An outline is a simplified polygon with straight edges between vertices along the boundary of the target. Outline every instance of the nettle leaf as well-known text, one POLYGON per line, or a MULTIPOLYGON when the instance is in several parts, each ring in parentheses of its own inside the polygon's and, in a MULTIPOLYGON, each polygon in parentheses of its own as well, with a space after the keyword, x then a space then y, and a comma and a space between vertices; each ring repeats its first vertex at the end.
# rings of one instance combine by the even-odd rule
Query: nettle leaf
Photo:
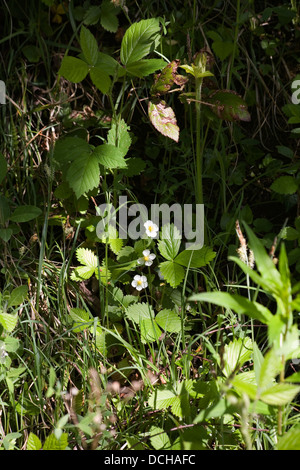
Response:
POLYGON ((147 76, 155 72, 160 69, 164 68, 166 64, 165 60, 159 59, 143 59, 136 62, 129 63, 126 67, 127 72, 130 74, 140 78, 147 76))
POLYGON ((203 246, 200 250, 184 250, 176 257, 174 261, 179 264, 183 266, 193 268, 197 268, 202 267, 208 264, 211 260, 215 258, 216 253, 212 249, 212 248, 207 246, 203 246))
POLYGON ((161 254, 168 260, 174 260, 180 248, 181 242, 181 234, 177 227, 173 224, 167 224, 162 227, 160 236, 160 240, 158 242, 158 247, 161 254))
POLYGON ((156 129, 163 135, 170 138, 178 143, 179 137, 179 127, 177 126, 177 122, 175 114, 172 108, 167 106, 165 101, 160 101, 156 103, 152 101, 149 101, 148 110, 148 114, 151 122, 156 129))
POLYGON ((61 66, 58 73, 66 79, 74 83, 78 83, 82 81, 87 75, 89 71, 89 67, 87 63, 80 59, 75 57, 69 56, 65 56, 62 61, 61 66))
POLYGON ((112 168, 110 169, 119 168, 126 168, 127 166, 126 162, 124 159, 124 154, 123 150, 113 145, 109 144, 103 144, 95 148, 93 154, 96 158, 97 162, 107 168, 112 168))
POLYGON ((128 65, 130 63, 136 62, 142 59, 157 47, 160 37, 160 27, 158 19, 153 18, 153 19, 142 20, 131 25, 127 30, 122 40, 121 46, 120 57, 121 61, 124 65, 128 65))
POLYGON ((205 101, 210 104, 209 109, 221 119, 232 121, 244 121, 249 122, 251 119, 247 106, 246 102, 235 92, 230 90, 219 90, 212 93, 205 101))
POLYGON ((173 261, 166 261, 161 263, 160 262, 159 268, 163 277, 171 286, 172 287, 176 287, 181 283, 184 278, 185 274, 185 271, 183 267, 173 261))
POLYGON ((80 45, 83 53, 86 60, 90 65, 94 65, 97 63, 98 55, 98 45, 96 40, 92 33, 85 27, 83 26, 81 27, 80 38, 80 45))
POLYGON ((107 94, 110 88, 111 84, 111 80, 108 74, 100 67, 96 66, 90 69, 90 75, 91 79, 94 84, 103 94, 107 94))
POLYGON ((298 184, 295 178, 291 176, 287 175, 278 178, 272 183, 271 188, 274 191, 279 194, 287 195, 296 193, 298 189, 298 184))
POLYGON ((89 153, 84 153, 80 157, 73 161, 68 170, 66 175, 66 179, 73 190, 78 200, 83 194, 84 194, 93 189, 99 185, 100 176, 100 172, 98 159, 96 155, 89 153))

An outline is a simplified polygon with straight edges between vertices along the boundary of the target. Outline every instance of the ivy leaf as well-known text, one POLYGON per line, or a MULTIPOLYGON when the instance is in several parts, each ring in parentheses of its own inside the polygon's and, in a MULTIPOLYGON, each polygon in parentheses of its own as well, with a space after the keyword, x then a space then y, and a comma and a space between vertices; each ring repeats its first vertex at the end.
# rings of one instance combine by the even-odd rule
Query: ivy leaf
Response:
POLYGON ((76 159, 69 168, 66 175, 66 179, 73 190, 77 198, 78 199, 84 194, 93 189, 99 185, 100 175, 99 163, 97 157, 92 153, 85 153, 81 155, 81 157, 76 159))
POLYGON ((167 106, 165 101, 160 101, 156 103, 152 101, 149 101, 148 110, 148 114, 151 122, 156 129, 163 135, 170 138, 178 143, 179 137, 179 127, 177 126, 177 122, 175 114, 172 108, 167 106))
POLYGON ((152 18, 153 19, 142 20, 131 25, 127 30, 122 40, 120 55, 121 62, 126 65, 140 60, 154 50, 158 43, 160 35, 160 27, 158 19, 152 18))
POLYGON ((61 66, 58 73, 69 81, 74 83, 78 83, 82 81, 87 75, 89 71, 89 67, 87 63, 80 59, 75 57, 69 56, 65 56, 62 61, 61 66))

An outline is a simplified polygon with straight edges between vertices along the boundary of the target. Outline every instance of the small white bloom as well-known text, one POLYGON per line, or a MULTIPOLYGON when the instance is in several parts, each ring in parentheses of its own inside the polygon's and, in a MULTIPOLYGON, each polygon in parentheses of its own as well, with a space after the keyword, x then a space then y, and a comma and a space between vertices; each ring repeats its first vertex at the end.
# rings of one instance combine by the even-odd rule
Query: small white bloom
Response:
POLYGON ((147 236, 152 237, 150 238, 155 238, 157 235, 158 230, 159 230, 157 225, 150 220, 148 220, 148 221, 144 223, 144 228, 145 226, 147 236))
POLYGON ((131 284, 134 287, 139 291, 147 287, 148 285, 147 279, 146 276, 135 275, 133 280, 131 284))
POLYGON ((149 249, 143 251, 143 257, 139 258, 138 260, 138 264, 144 264, 147 266, 151 266, 153 263, 153 261, 156 257, 156 255, 152 253, 151 254, 149 249))

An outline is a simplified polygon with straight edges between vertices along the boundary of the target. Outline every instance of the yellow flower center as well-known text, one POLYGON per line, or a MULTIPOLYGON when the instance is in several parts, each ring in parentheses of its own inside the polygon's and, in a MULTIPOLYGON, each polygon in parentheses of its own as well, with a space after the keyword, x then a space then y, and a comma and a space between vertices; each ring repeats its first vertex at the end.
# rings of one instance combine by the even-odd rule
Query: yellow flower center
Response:
POLYGON ((149 256, 144 256, 144 260, 147 261, 149 260, 149 256))
POLYGON ((142 285, 142 281, 140 280, 138 280, 137 283, 138 285, 142 285))

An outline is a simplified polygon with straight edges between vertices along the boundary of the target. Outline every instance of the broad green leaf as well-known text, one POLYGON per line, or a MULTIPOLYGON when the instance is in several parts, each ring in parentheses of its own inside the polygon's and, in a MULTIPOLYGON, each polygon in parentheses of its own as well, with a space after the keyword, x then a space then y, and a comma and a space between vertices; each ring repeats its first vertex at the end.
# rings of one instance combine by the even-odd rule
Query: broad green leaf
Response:
POLYGON ((267 324, 273 317, 271 312, 265 307, 257 302, 251 301, 246 298, 236 294, 231 294, 224 292, 215 292, 209 292, 205 293, 195 294, 188 299, 194 301, 209 302, 232 310, 239 314, 245 314, 252 318, 260 321, 267 324))
POLYGON ((80 45, 85 58, 88 63, 89 64, 94 66, 97 62, 98 56, 98 45, 96 40, 92 33, 84 26, 81 27, 80 38, 80 45))
POLYGON ((12 332, 16 326, 18 321, 18 314, 10 314, 0 311, 0 323, 7 332, 12 332))
POLYGON ((153 102, 155 101, 149 101, 148 110, 148 114, 151 122, 158 132, 165 136, 170 138, 178 143, 179 137, 179 129, 174 111, 171 107, 168 107, 165 101, 153 102))
POLYGON ((154 82, 151 88, 150 92, 151 96, 159 96, 168 92, 172 87, 175 84, 179 86, 183 86, 188 80, 188 78, 181 75, 177 74, 178 64, 179 66, 179 60, 173 60, 168 64, 164 66, 163 70, 159 73, 155 74, 154 78, 154 82))
POLYGON ((143 59, 136 62, 133 62, 129 63, 126 67, 127 72, 130 74, 140 78, 147 76, 154 73, 156 71, 165 67, 166 63, 164 60, 160 59, 143 59))
POLYGON ((87 75, 89 71, 89 67, 87 63, 82 60, 75 57, 69 56, 65 56, 62 61, 61 66, 58 73, 66 79, 74 83, 78 83, 84 80, 87 75))
POLYGON ((287 431, 284 435, 279 437, 278 439, 277 450, 300 450, 300 425, 298 424, 297 424, 287 431))
POLYGON ((181 242, 181 236, 180 232, 174 224, 167 224, 162 227, 160 236, 160 240, 158 242, 158 247, 161 254, 165 258, 170 261, 174 260, 180 248, 181 242))
POLYGON ((292 194, 296 193, 298 189, 298 184, 295 178, 291 176, 287 175, 278 178, 272 183, 271 188, 271 189, 277 193, 285 195, 292 194))
POLYGON ((183 266, 193 268, 197 268, 202 267, 208 264, 215 257, 216 253, 212 249, 212 248, 207 246, 203 246, 200 250, 184 250, 176 257, 174 261, 183 266))
POLYGON ((168 434, 161 428, 154 426, 153 425, 150 429, 150 436, 151 434, 150 440, 151 444, 155 450, 166 450, 171 448, 171 443, 168 434))
POLYGON ((27 222, 36 218, 40 215, 42 214, 42 210, 39 208, 35 206, 28 205, 24 205, 16 208, 10 217, 10 220, 17 223, 27 222))
POLYGON ((255 400, 257 397, 257 386, 255 382, 255 375, 253 371, 248 371, 250 372, 246 372, 236 375, 234 378, 231 382, 233 386, 241 395, 246 394, 248 395, 250 399, 255 400))
POLYGON ((96 67, 100 69, 107 74, 114 77, 116 75, 121 76, 125 74, 126 70, 111 56, 102 52, 98 52, 98 57, 96 65, 96 67))
POLYGON ((71 274, 71 279, 74 281, 78 282, 84 280, 90 279, 95 273, 95 268, 92 268, 88 266, 80 266, 76 268, 75 268, 71 274))
POLYGON ((122 156, 125 157, 128 151, 131 144, 131 137, 129 133, 130 128, 127 125, 123 119, 122 119, 117 122, 113 122, 110 131, 108 132, 107 139, 108 144, 116 147, 122 152, 122 156))
POLYGON ((262 364, 264 361, 264 357, 258 346, 256 342, 254 340, 253 345, 253 358, 254 370, 256 381, 256 383, 259 383, 260 373, 262 364))
POLYGON ((72 161, 82 157, 84 155, 90 151, 90 147, 88 143, 84 140, 78 137, 67 137, 60 139, 56 142, 53 155, 54 160, 56 160, 61 163, 64 163, 72 161))
POLYGON ((97 24, 100 18, 101 12, 100 6, 96 5, 92 5, 94 6, 90 6, 85 13, 83 20, 83 23, 86 25, 93 25, 97 24))
POLYGON ((109 76, 101 67, 97 66, 96 66, 90 69, 90 75, 91 79, 94 84, 103 94, 107 94, 109 91, 111 84, 111 80, 109 76))
POLYGON ((101 5, 101 14, 100 19, 101 25, 105 30, 110 32, 112 33, 116 33, 118 29, 119 23, 117 16, 120 10, 121 9, 114 4, 114 3, 109 0, 104 0, 101 5))
POLYGON ((76 251, 76 256, 78 261, 82 264, 90 267, 96 269, 98 264, 97 259, 97 257, 93 251, 87 248, 78 248, 76 251))
POLYGON ((159 268, 163 277, 171 286, 172 287, 177 287, 183 280, 185 276, 185 272, 182 266, 172 261, 165 261, 165 262, 160 263, 159 268))
POLYGON ((0 151, 0 184, 1 184, 5 177, 7 173, 7 163, 5 158, 3 154, 0 151))
POLYGON ((238 94, 233 91, 229 90, 219 90, 212 93, 209 97, 205 98, 205 100, 209 105, 209 109, 216 115, 221 119, 229 121, 250 121, 251 119, 246 103, 238 94))
POLYGON ((141 320, 146 319, 154 319, 154 312, 151 306, 146 303, 140 303, 136 304, 133 304, 129 306, 126 310, 126 316, 131 320, 138 324, 140 324, 141 320))
POLYGON ((121 62, 126 65, 140 60, 151 52, 157 46, 160 35, 160 27, 158 19, 153 18, 140 21, 131 25, 127 30, 122 40, 120 55, 121 62))
POLYGON ((96 147, 93 153, 97 160, 97 162, 107 168, 126 168, 127 164, 123 156, 123 151, 113 145, 109 144, 103 144, 97 147, 96 147))
POLYGON ((224 366, 223 372, 226 377, 230 376, 233 372, 238 370, 245 362, 249 360, 252 354, 252 341, 248 336, 243 339, 241 338, 235 339, 228 344, 225 345, 224 354, 223 356, 224 366))
POLYGON ((82 309, 78 308, 73 308, 71 309, 70 310, 70 315, 72 319, 74 322, 74 327, 76 327, 72 330, 76 333, 86 330, 89 327, 92 320, 91 320, 88 312, 82 309))
POLYGON ((1 238, 4 242, 8 242, 10 239, 13 233, 13 230, 11 228, 7 228, 5 229, 1 228, 0 231, 0 240, 1 238))
POLYGON ((82 154, 82 156, 76 159, 69 168, 67 172, 66 179, 73 190, 78 200, 83 194, 84 194, 93 189, 99 185, 100 175, 99 163, 97 158, 94 154, 86 153, 87 154, 82 154))
POLYGON ((193 422, 195 423, 199 423, 210 420, 212 418, 218 418, 224 415, 225 414, 232 414, 237 411, 237 408, 229 403, 228 402, 226 398, 222 398, 215 403, 211 406, 207 408, 200 411, 200 412, 194 420, 193 422))
POLYGON ((26 285, 22 285, 12 290, 8 303, 8 307, 14 307, 18 306, 22 304, 26 298, 28 293, 28 288, 26 285))
POLYGON ((43 446, 43 450, 65 450, 68 444, 68 437, 67 433, 62 433, 59 440, 56 438, 54 434, 52 434, 47 437, 45 442, 43 446))
POLYGON ((260 368, 260 372, 257 384, 259 392, 260 392, 273 385, 275 379, 280 372, 283 366, 282 362, 280 357, 274 349, 270 349, 266 354, 260 368))
POLYGON ((140 325, 139 323, 141 334, 141 339, 143 343, 158 341, 159 337, 161 336, 162 332, 158 326, 154 319, 148 318, 144 318, 140 320, 140 325))
POLYGON ((172 310, 168 309, 163 309, 156 315, 155 320, 159 327, 166 331, 170 333, 179 332, 181 331, 181 320, 177 313, 172 310))
POLYGON ((260 399, 264 402, 270 405, 275 406, 280 406, 285 405, 292 401, 297 394, 298 394, 300 390, 300 386, 293 385, 284 383, 280 383, 269 388, 260 394, 260 399))
POLYGON ((39 450, 42 448, 42 444, 39 438, 34 433, 30 432, 27 442, 26 450, 39 450))
POLYGON ((234 49, 234 43, 231 41, 229 41, 217 40, 212 43, 212 48, 215 53, 222 61, 224 60, 233 53, 234 49))

